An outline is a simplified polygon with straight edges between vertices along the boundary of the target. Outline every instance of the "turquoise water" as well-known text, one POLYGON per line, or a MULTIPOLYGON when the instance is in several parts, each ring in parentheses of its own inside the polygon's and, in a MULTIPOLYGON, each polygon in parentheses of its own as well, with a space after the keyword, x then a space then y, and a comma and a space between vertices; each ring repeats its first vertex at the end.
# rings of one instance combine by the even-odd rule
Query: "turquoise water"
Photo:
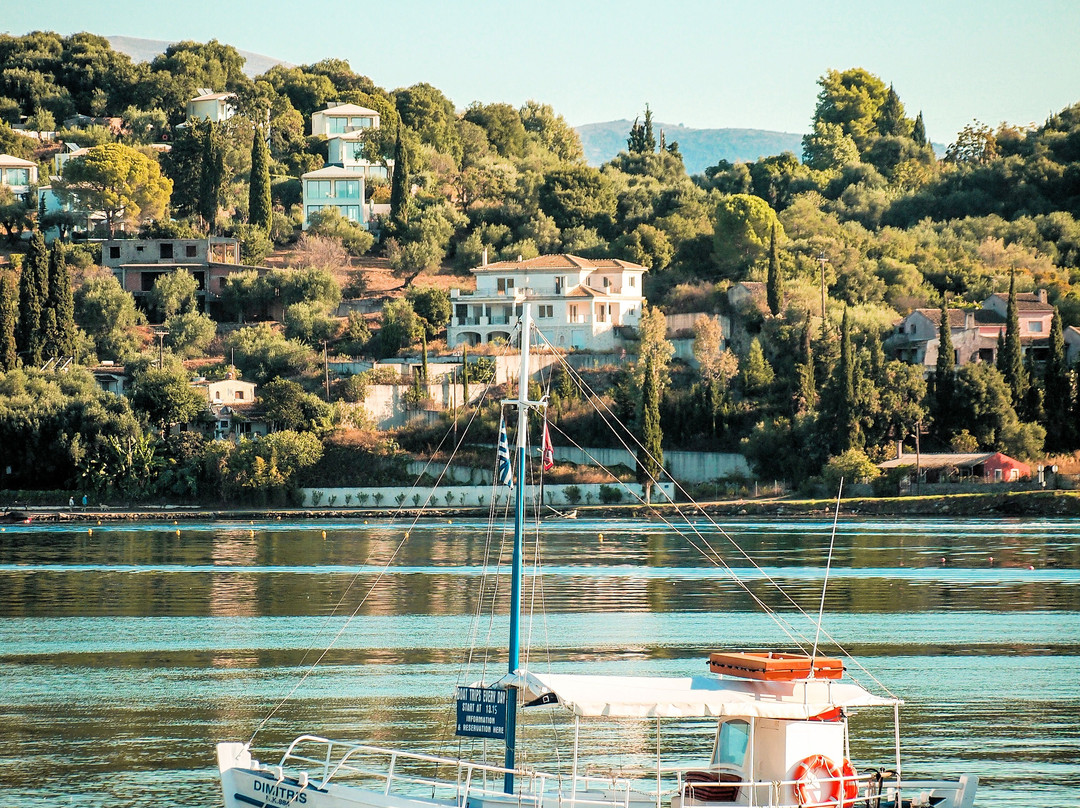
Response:
MULTIPOLYGON (((456 751, 449 720, 454 684, 499 675, 505 666, 508 537, 477 522, 435 523, 242 523, 5 527, 0 538, 0 775, 5 806, 210 806, 219 804, 213 746, 218 740, 246 740, 277 707, 255 739, 260 758, 301 731, 430 751, 456 751)), ((840 646, 858 659, 848 670, 870 689, 900 695, 905 769, 914 776, 979 775, 978 806, 1060 806, 1076 804, 1080 782, 1080 520, 915 520, 850 520, 840 526, 827 583, 821 641, 829 652, 840 646)), ((525 579, 524 645, 532 668, 659 676, 702 672, 708 651, 720 648, 792 648, 798 641, 813 642, 832 526, 827 520, 775 519, 734 522, 728 537, 705 523, 683 536, 661 523, 562 521, 545 526, 540 577, 525 579)), ((861 767, 891 766, 891 717, 866 712, 852 719, 853 757, 861 767)), ((652 728, 605 724, 584 733, 607 761, 652 753, 652 728)), ((676 722, 664 733, 668 752, 693 760, 704 742, 700 725, 676 722)), ((524 735, 537 745, 562 728, 547 714, 525 720, 524 735)), ((529 538, 526 557, 535 556, 535 535, 529 538)))

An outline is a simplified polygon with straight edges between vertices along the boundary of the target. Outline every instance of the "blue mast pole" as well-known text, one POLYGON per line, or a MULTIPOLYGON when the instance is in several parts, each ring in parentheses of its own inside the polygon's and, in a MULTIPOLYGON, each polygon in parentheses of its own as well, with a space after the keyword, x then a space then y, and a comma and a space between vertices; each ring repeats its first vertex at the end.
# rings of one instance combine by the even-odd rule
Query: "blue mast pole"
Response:
MULTIPOLYGON (((511 593, 508 671, 512 675, 519 669, 520 625, 523 556, 523 530, 525 511, 524 470, 525 466, 527 438, 529 355, 531 323, 529 303, 523 300, 522 307, 520 338, 520 363, 518 385, 517 471, 511 593)), ((507 698, 506 743, 504 767, 511 770, 515 767, 517 687, 508 687, 507 698)), ((512 795, 515 777, 509 772, 504 775, 504 792, 512 795)))

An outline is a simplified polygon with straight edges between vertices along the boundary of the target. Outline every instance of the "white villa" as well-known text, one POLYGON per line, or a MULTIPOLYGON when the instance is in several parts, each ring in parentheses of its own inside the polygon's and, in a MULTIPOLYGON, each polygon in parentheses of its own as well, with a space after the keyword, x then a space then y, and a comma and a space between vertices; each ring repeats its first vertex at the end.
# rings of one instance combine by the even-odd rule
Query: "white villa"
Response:
POLYGON ((508 339, 520 315, 522 301, 527 298, 532 304, 534 323, 554 346, 566 349, 608 350, 616 346, 616 329, 622 326, 636 327, 645 301, 642 292, 643 266, 616 259, 588 259, 566 254, 555 254, 525 260, 488 263, 473 269, 477 284, 475 294, 451 290, 452 313, 447 336, 448 346, 485 344, 495 339, 508 339))
POLYGON ((18 197, 25 197, 29 192, 32 186, 38 183, 38 168, 35 162, 5 154, 0 154, 0 185, 7 187, 18 197))
POLYGON ((372 179, 388 180, 393 163, 372 162, 364 158, 364 140, 368 133, 380 127, 380 116, 377 111, 354 104, 331 104, 312 114, 312 134, 328 137, 328 161, 326 167, 302 174, 303 207, 304 213, 303 228, 307 229, 310 215, 328 206, 338 207, 343 217, 369 228, 375 211, 373 206, 365 205, 366 185, 372 179))
POLYGON ((231 118, 235 111, 236 94, 229 92, 215 92, 207 88, 200 88, 198 96, 189 100, 186 106, 186 114, 188 119, 193 120, 201 119, 216 122, 222 122, 231 118))

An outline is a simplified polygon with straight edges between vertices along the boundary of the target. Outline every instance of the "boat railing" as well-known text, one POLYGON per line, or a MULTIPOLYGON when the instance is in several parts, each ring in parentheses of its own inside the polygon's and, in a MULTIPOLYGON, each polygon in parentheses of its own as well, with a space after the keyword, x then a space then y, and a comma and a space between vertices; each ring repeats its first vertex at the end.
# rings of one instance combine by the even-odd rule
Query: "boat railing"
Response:
MULTIPOLYGON (((319 789, 344 778, 363 781, 366 787, 392 793, 438 799, 465 808, 493 808, 509 803, 547 808, 643 808, 650 806, 693 808, 736 803, 764 808, 800 808, 793 789, 795 781, 733 780, 687 780, 688 772, 719 774, 716 768, 696 766, 661 767, 658 782, 656 768, 643 768, 639 773, 622 770, 608 774, 584 773, 574 776, 523 768, 512 770, 518 785, 514 796, 503 793, 503 776, 511 771, 501 766, 409 751, 335 741, 310 734, 295 739, 280 759, 279 770, 289 766, 303 769, 319 789), (435 768, 434 776, 416 770, 423 766, 435 768), (725 791, 739 797, 718 798, 725 791)), ((866 806, 895 797, 896 781, 870 773, 850 778, 819 778, 820 785, 843 792, 846 784, 855 783, 856 794, 843 798, 844 806, 866 806)), ((963 806, 964 783, 952 781, 903 781, 900 788, 905 797, 945 796, 945 805, 963 806)))

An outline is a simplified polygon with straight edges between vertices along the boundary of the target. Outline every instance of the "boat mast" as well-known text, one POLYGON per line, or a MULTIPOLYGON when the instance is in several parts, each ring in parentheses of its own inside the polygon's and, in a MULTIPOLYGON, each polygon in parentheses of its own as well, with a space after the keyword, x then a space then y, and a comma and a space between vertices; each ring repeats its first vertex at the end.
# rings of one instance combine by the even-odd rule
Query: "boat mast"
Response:
MULTIPOLYGON (((519 669, 520 625, 523 556, 523 530, 525 510, 525 494, 524 475, 527 440, 527 422, 530 403, 528 399, 529 359, 531 315, 528 301, 523 301, 520 322, 520 363, 518 380, 517 469, 515 488, 516 495, 512 568, 508 670, 512 676, 519 669)), ((504 767, 509 770, 515 768, 517 688, 510 686, 507 695, 506 745, 504 767)), ((514 775, 509 772, 504 775, 504 791, 509 794, 513 793, 514 775)))

